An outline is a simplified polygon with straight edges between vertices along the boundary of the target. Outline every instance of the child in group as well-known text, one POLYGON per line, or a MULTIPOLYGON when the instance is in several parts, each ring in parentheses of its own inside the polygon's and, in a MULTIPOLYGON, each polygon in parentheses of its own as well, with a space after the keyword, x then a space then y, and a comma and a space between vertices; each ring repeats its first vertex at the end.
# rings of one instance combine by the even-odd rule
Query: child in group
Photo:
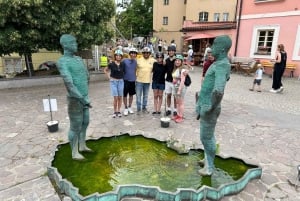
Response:
POLYGON ((255 73, 255 77, 254 79, 252 88, 248 89, 251 91, 254 91, 255 86, 257 83, 257 92, 261 92, 261 84, 263 72, 263 68, 261 64, 258 64, 258 68, 255 73))

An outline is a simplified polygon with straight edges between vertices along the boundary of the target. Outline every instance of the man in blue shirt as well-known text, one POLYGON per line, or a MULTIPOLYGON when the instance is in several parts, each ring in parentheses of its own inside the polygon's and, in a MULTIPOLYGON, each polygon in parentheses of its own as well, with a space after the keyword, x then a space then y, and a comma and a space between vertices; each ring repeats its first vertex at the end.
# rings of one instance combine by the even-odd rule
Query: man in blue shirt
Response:
POLYGON ((132 105, 133 99, 133 95, 137 94, 136 93, 135 89, 136 73, 137 62, 136 59, 137 55, 137 51, 136 48, 132 48, 129 50, 129 54, 130 58, 126 59, 125 58, 122 62, 124 63, 124 88, 123 101, 125 108, 123 113, 126 117, 129 113, 132 114, 134 113, 131 107, 132 105), (128 96, 129 94, 129 98, 128 96))

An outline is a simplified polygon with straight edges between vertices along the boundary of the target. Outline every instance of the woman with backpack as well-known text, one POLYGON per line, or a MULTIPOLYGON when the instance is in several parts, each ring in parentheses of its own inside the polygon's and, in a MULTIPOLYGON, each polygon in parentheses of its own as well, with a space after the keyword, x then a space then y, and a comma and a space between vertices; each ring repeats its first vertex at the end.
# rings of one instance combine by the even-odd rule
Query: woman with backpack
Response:
POLYGON ((172 74, 173 80, 174 89, 173 93, 175 97, 176 101, 177 109, 177 115, 172 117, 172 118, 176 123, 180 123, 183 122, 184 104, 184 97, 186 93, 187 88, 191 83, 191 81, 189 75, 188 76, 190 66, 188 64, 187 66, 183 65, 184 59, 185 58, 181 55, 176 55, 174 66, 174 69, 172 74))

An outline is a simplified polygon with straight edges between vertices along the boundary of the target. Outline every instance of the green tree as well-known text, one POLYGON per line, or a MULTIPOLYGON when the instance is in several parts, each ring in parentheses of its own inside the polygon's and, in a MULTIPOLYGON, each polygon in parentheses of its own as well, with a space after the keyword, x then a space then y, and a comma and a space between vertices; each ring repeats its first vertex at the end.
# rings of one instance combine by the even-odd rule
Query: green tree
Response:
POLYGON ((0 0, 0 6, 1 10, 0 15, 0 56, 7 55, 15 52, 25 56, 26 65, 29 76, 33 75, 33 69, 31 55, 35 52, 42 48, 49 50, 61 50, 59 39, 62 34, 67 33, 72 34, 77 37, 79 49, 90 48, 92 44, 100 44, 106 39, 111 37, 112 33, 108 28, 107 24, 115 13, 115 8, 113 0, 0 0))
POLYGON ((149 36, 149 35, 153 30, 153 0, 133 0, 129 1, 125 1, 126 4, 119 5, 119 6, 123 6, 124 10, 116 14, 116 23, 117 27, 124 36, 125 38, 129 39, 131 38, 133 34, 135 34, 139 36, 149 36))

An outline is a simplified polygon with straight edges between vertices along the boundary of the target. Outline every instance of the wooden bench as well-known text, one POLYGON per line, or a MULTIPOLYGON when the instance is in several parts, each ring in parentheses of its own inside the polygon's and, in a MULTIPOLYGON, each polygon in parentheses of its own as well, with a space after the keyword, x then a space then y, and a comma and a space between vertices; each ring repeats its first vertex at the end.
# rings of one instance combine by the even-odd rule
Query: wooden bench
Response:
POLYGON ((249 75, 257 70, 257 61, 252 58, 246 57, 233 57, 231 60, 231 62, 232 70, 238 72, 242 72, 248 75, 249 75))
MULTIPOLYGON (((290 72, 289 77, 292 77, 290 78, 294 77, 294 71, 295 71, 297 66, 295 65, 297 64, 288 62, 286 65, 286 69, 284 70, 289 70, 290 72)), ((274 64, 276 63, 269 61, 261 61, 262 66, 265 68, 271 68, 273 69, 274 68, 274 64)))

